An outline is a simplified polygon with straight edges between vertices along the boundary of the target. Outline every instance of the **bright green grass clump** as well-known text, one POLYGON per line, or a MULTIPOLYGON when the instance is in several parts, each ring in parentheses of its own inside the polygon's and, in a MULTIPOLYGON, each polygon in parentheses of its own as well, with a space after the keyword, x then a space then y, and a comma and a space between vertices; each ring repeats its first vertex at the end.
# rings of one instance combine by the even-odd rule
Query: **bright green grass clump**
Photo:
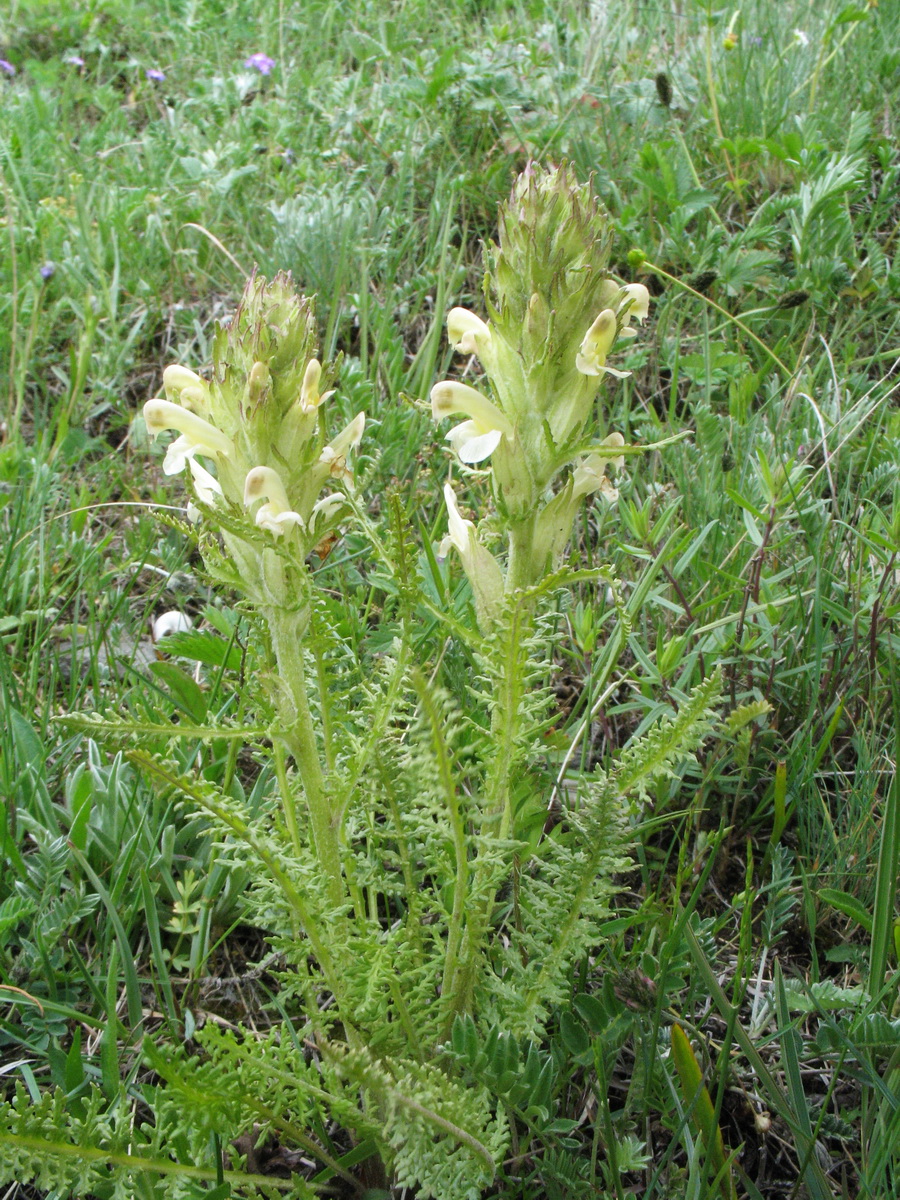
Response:
MULTIPOLYGON (((598 496, 581 521, 574 553, 620 580, 619 596, 585 585, 560 600, 556 628, 567 636, 546 683, 560 696, 542 770, 563 789, 568 773, 605 766, 720 666, 725 684, 724 734, 699 761, 662 785, 635 819, 636 858, 600 956, 585 955, 546 1043, 480 1042, 460 1028, 452 1049, 477 1085, 502 1096, 519 1141, 497 1184, 501 1196, 690 1196, 775 1195, 785 1178, 811 1195, 891 1196, 898 1186, 897 853, 896 755, 900 420, 897 416, 900 25, 897 5, 753 1, 732 12, 701 3, 303 2, 13 0, 0 15, 0 406, 0 686, 4 715, 0 752, 0 1034, 6 1071, 35 1103, 55 1085, 69 1095, 67 1120, 84 1117, 96 1082, 109 1102, 97 1119, 116 1154, 128 1154, 132 1116, 154 1098, 136 1042, 149 1027, 179 1046, 205 1018, 268 1025, 293 1012, 289 987, 279 992, 261 934, 245 926, 244 884, 199 821, 184 823, 113 748, 55 720, 77 711, 129 717, 161 740, 172 721, 239 725, 260 662, 245 614, 210 593, 180 529, 150 517, 147 505, 181 505, 138 416, 171 362, 210 365, 215 322, 230 318, 250 271, 291 271, 299 290, 317 296, 319 358, 339 361, 334 427, 369 414, 357 472, 376 524, 402 499, 439 606, 466 608, 437 562, 448 461, 421 402, 447 376, 481 387, 479 361, 451 356, 443 321, 454 305, 483 314, 481 243, 497 240, 497 206, 526 162, 566 163, 595 189, 611 218, 610 273, 653 294, 650 321, 614 363, 632 376, 608 383, 590 437, 617 430, 629 444, 657 443, 689 429, 692 437, 625 465, 615 506, 598 496), (194 621, 163 656, 148 638, 151 619, 176 608, 194 621)), ((389 655, 402 613, 396 583, 350 534, 309 560, 328 597, 327 621, 354 655, 389 655)), ((222 737, 178 745, 179 765, 262 812, 276 785, 262 758, 222 737)), ((421 657, 464 689, 472 666, 429 617, 419 630, 421 657)), ((324 1124, 303 1154, 358 1180, 357 1152, 324 1124)), ((193 1184, 226 1195, 219 1150, 210 1134, 193 1184)), ((490 484, 454 473, 465 512, 490 513, 490 484)), ((188 1143, 165 1151, 187 1163, 188 1143)))

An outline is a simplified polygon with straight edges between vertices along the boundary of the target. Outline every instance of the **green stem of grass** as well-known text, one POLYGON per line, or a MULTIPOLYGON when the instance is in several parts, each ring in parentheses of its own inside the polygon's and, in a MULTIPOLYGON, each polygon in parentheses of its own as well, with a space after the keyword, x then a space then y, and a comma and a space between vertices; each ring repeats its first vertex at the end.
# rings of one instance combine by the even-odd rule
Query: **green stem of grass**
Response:
POLYGON ((778 365, 787 379, 791 379, 795 373, 771 350, 769 346, 740 319, 729 312, 709 297, 698 291, 683 281, 672 275, 661 267, 645 259, 640 265, 690 293, 702 302, 713 308, 738 328, 761 348, 770 359, 778 365))

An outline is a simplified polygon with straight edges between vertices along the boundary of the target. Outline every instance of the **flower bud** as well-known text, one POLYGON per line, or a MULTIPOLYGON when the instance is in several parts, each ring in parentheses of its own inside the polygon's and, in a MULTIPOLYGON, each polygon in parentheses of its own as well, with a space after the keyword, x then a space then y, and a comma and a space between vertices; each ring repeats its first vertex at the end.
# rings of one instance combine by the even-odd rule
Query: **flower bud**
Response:
POLYGON ((248 378, 248 394, 251 407, 255 408, 259 404, 268 385, 270 376, 268 365, 263 362, 257 361, 253 365, 248 378))
POLYGON ((327 392, 321 396, 319 392, 319 384, 322 373, 321 363, 313 357, 308 364, 304 376, 299 402, 301 411, 308 412, 313 411, 333 394, 333 390, 327 392))

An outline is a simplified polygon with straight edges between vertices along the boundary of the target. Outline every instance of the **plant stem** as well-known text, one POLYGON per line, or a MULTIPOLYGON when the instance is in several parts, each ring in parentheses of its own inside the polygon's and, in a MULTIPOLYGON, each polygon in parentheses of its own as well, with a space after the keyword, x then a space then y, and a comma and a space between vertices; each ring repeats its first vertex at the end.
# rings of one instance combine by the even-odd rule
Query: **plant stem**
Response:
MULTIPOLYGON (((492 718, 492 742, 500 751, 493 760, 487 783, 487 798, 500 815, 499 836, 508 837, 512 826, 511 785, 511 768, 519 727, 520 708, 523 696, 522 645, 529 633, 533 602, 522 598, 507 610, 511 624, 508 651, 503 679, 497 693, 492 718)), ((510 526, 508 567, 506 583, 507 595, 536 583, 541 570, 534 562, 535 514, 510 526)))
POLYGON ((293 793, 286 769, 284 746, 281 742, 276 741, 273 748, 275 769, 282 800, 285 821, 295 853, 300 854, 301 845, 293 793))
MULTIPOLYGON (((286 691, 280 702, 282 722, 281 737, 294 760, 304 788, 315 850, 326 877, 330 900, 340 905, 345 897, 340 851, 338 817, 333 813, 325 787, 313 722, 308 703, 303 656, 302 633, 308 618, 304 609, 293 611, 273 607, 265 611, 281 683, 286 691)), ((296 826, 296 814, 288 811, 293 802, 291 794, 283 796, 288 824, 290 829, 296 826)))
MULTIPOLYGON (((536 515, 534 513, 522 521, 510 525, 509 544, 509 557, 505 592, 510 593, 535 583, 534 542, 536 515)), ((541 574, 538 567, 536 573, 541 574)))
MULTIPOLYGON (((484 831, 506 840, 513 832, 513 817, 511 780, 520 725, 524 686, 527 675, 522 659, 526 652, 524 644, 530 631, 534 600, 521 595, 517 602, 506 607, 505 616, 511 625, 505 636, 507 648, 502 678, 497 681, 491 723, 491 743, 494 752, 485 779, 484 831)), ((444 973, 443 993, 447 998, 444 1037, 449 1037, 454 1017, 471 1008, 477 960, 485 945, 500 879, 496 873, 496 857, 489 851, 482 851, 469 870, 465 926, 459 947, 452 945, 455 961, 444 973)), ((510 595, 535 583, 540 571, 534 564, 534 537, 536 518, 532 516, 510 526, 506 593, 510 595)))

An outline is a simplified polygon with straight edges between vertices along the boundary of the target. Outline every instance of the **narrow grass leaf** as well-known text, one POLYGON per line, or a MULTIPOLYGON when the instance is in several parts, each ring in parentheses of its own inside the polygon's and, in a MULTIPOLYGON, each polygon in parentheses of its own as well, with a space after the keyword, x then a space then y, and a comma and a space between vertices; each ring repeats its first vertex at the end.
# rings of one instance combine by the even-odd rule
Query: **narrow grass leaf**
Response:
MULTIPOLYGON (((874 908, 869 929, 872 935, 870 954, 869 987, 871 993, 876 996, 883 986, 894 929, 894 910, 900 862, 900 758, 896 754, 894 775, 886 796, 883 810, 875 884, 874 908)), ((900 733, 898 733, 897 748, 900 753, 900 733)))
POLYGON ((702 1073, 689 1041, 680 1026, 676 1022, 671 1028, 671 1045, 673 1058, 683 1091, 686 1110, 690 1113, 707 1150, 711 1164, 719 1180, 718 1189, 724 1200, 736 1200, 733 1178, 727 1163, 723 1139, 709 1092, 703 1082, 702 1073))

